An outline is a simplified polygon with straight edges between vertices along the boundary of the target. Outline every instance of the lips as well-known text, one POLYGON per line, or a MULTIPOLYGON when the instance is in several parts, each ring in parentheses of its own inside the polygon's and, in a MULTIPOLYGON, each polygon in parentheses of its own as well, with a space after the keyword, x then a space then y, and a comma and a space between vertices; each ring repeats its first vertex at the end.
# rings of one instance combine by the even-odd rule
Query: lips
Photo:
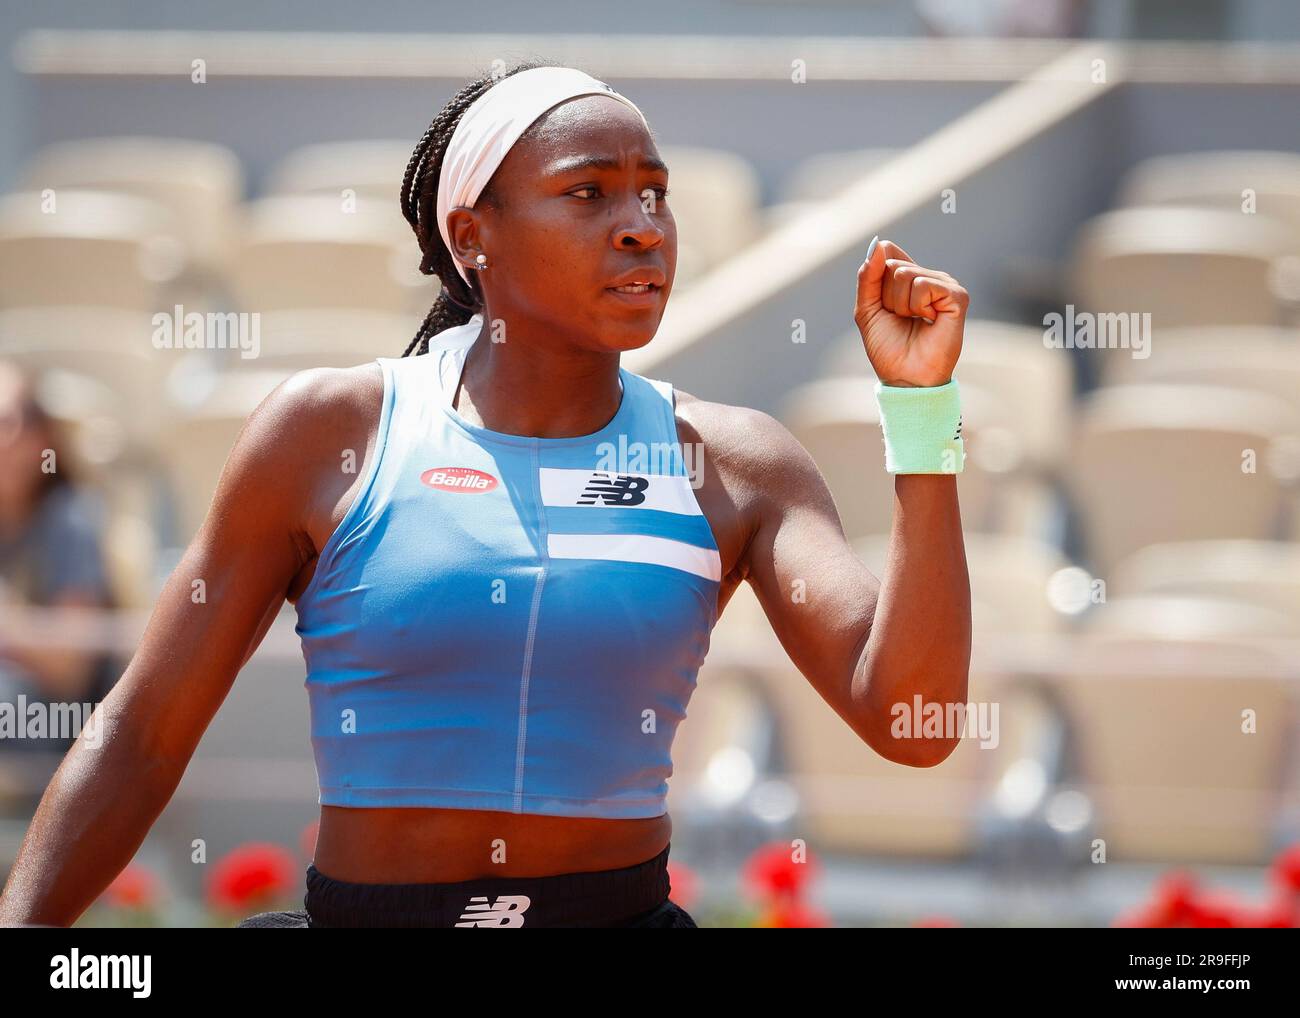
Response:
POLYGON ((653 285, 632 290, 626 289, 607 288, 606 293, 613 299, 623 304, 635 308, 646 309, 657 307, 660 303, 662 289, 653 285))
POLYGON ((615 278, 605 288, 619 292, 646 292, 657 291, 665 285, 666 281, 665 273, 661 269, 651 266, 646 266, 628 270, 615 278), (647 283, 650 287, 651 291, 644 290, 647 283))

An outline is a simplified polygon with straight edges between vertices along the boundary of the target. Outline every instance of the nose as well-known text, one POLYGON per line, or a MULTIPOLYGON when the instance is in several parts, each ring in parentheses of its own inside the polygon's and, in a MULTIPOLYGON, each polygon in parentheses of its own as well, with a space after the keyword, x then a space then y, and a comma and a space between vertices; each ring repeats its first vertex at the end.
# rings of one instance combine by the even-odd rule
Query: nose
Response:
POLYGON ((625 223, 614 231, 614 242, 616 247, 623 249, 639 247, 653 249, 664 242, 665 232, 655 221, 654 211, 647 211, 647 207, 654 209, 658 200, 657 194, 650 190, 644 198, 640 195, 631 195, 620 211, 627 217, 625 223))

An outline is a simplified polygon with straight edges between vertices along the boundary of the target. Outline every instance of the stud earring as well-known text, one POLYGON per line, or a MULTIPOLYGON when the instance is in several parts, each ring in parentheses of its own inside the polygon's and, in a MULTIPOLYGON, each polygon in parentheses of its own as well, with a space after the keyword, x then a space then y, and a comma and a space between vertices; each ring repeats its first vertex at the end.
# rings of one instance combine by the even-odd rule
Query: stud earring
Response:
POLYGON ((475 259, 477 267, 480 271, 486 267, 487 259, 484 254, 481 253, 477 255, 475 259))

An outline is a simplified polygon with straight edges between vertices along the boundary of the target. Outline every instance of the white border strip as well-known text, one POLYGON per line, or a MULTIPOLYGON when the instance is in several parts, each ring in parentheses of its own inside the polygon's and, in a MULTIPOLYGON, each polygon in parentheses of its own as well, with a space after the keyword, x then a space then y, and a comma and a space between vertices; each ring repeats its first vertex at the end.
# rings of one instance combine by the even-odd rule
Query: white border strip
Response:
POLYGON ((661 565, 685 571, 716 581, 721 580, 720 557, 717 551, 662 537, 619 534, 561 534, 549 533, 548 538, 548 555, 558 559, 593 559, 637 562, 661 565))
POLYGON ((210 76, 280 77, 463 78, 498 60, 508 63, 540 53, 561 63, 576 64, 619 80, 720 80, 788 82, 797 59, 808 68, 810 81, 896 80, 1015 81, 1068 49, 1074 40, 975 39, 969 40, 818 36, 746 36, 674 34, 543 34, 443 33, 438 34, 337 32, 90 30, 40 29, 21 34, 14 50, 14 62, 21 72, 36 75, 82 75, 189 76, 192 59, 204 59, 210 76))
POLYGON ((212 76, 287 78, 463 78, 500 59, 506 63, 541 53, 559 62, 577 64, 618 80, 789 81, 795 61, 803 61, 810 82, 861 81, 1008 82, 1021 80, 1074 47, 1123 54, 1130 82, 1300 84, 1300 45, 1291 43, 1076 40, 1072 39, 943 39, 855 36, 756 36, 661 34, 358 33, 350 32, 106 30, 39 29, 21 33, 13 49, 14 66, 27 75, 104 76, 189 76, 193 59, 204 59, 212 76))

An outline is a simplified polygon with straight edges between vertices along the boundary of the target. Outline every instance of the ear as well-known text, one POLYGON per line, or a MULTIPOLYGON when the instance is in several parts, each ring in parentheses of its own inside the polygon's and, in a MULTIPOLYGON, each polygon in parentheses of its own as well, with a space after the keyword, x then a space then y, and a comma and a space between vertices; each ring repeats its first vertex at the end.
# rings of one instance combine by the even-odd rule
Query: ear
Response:
POLYGON ((480 216, 477 210, 457 206, 448 213, 448 231, 451 255, 466 271, 466 275, 472 279, 476 266, 475 258, 482 249, 480 216))

